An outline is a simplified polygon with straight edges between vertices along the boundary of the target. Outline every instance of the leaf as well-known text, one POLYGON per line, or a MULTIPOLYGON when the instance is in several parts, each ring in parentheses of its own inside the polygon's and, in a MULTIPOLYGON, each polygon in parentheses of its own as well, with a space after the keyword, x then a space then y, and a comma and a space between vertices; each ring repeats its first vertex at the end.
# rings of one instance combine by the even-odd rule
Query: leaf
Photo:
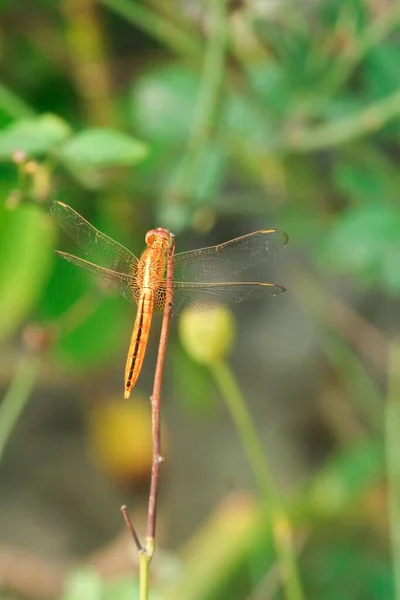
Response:
POLYGON ((0 339, 5 339, 12 335, 16 329, 36 304, 41 295, 49 277, 54 257, 53 251, 54 239, 54 228, 50 218, 40 207, 30 204, 26 204, 13 211, 9 211, 0 206, 0 339))
POLYGON ((61 157, 69 163, 81 167, 99 169, 108 167, 123 166, 130 166, 135 164, 145 158, 147 154, 147 148, 143 143, 134 138, 116 130, 101 128, 87 129, 71 137, 61 149, 61 157))
POLYGON ((398 49, 397 45, 386 43, 377 46, 371 50, 366 58, 365 69, 365 81, 367 89, 373 99, 381 99, 386 97, 397 90, 400 85, 400 74, 398 66, 398 49))
POLYGON ((62 600, 102 600, 103 581, 98 573, 92 569, 88 568, 82 568, 71 572, 66 582, 62 600))
POLYGON ((13 154, 17 151, 21 151, 25 153, 29 156, 37 156, 44 155, 64 141, 69 136, 71 132, 69 125, 58 116, 51 114, 45 114, 40 116, 17 121, 7 127, 0 132, 0 160, 12 160, 13 154))
POLYGON ((173 142, 185 140, 192 124, 195 106, 197 99, 199 87, 199 80, 196 74, 184 68, 172 65, 152 71, 138 78, 132 88, 130 104, 131 116, 134 127, 149 139, 166 144, 173 142))

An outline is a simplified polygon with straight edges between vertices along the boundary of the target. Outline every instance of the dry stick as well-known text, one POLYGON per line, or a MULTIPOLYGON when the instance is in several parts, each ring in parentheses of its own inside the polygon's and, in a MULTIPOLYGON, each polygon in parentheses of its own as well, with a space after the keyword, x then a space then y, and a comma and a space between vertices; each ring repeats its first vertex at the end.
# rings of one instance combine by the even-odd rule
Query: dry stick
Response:
POLYGON ((144 549, 139 539, 135 529, 130 519, 127 507, 126 505, 122 505, 120 509, 124 519, 126 526, 132 537, 137 548, 138 554, 144 553, 144 549))
POLYGON ((172 288, 175 244, 172 237, 172 244, 168 252, 167 264, 166 293, 164 311, 157 360, 152 397, 151 396, 152 409, 152 427, 153 453, 150 488, 147 525, 146 534, 146 552, 150 560, 154 552, 155 541, 157 499, 159 470, 160 465, 163 460, 161 455, 160 440, 161 436, 160 427, 160 413, 161 399, 162 377, 166 354, 169 328, 172 312, 172 307, 173 293, 172 288))
POLYGON ((149 498, 145 549, 141 544, 135 529, 130 519, 126 505, 121 506, 121 511, 127 528, 133 539, 139 555, 139 600, 147 600, 149 588, 149 566, 155 549, 156 516, 159 472, 159 468, 164 459, 161 455, 161 424, 160 417, 162 378, 166 355, 169 328, 172 312, 173 293, 172 288, 175 244, 173 234, 171 234, 172 242, 168 252, 167 260, 166 289, 165 302, 156 367, 151 401, 152 407, 152 465, 149 498))

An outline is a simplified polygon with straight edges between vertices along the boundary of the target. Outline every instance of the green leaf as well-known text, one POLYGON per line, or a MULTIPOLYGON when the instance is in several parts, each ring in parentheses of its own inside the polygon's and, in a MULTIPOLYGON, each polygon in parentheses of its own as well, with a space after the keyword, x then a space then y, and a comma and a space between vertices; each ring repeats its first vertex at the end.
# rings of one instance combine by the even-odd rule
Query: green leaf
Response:
POLYGON ((0 132, 0 160, 12 160, 13 154, 17 151, 21 151, 25 153, 29 156, 37 156, 44 155, 64 141, 71 133, 70 127, 67 123, 57 116, 52 114, 45 114, 40 116, 17 121, 7 127, 0 132))
POLYGON ((147 148, 142 142, 130 136, 113 129, 109 129, 94 128, 84 130, 70 138, 64 145, 61 150, 61 157, 69 164, 91 169, 100 169, 108 167, 118 167, 131 166, 142 160, 147 156, 147 148))
POLYGON ((132 89, 130 106, 132 119, 134 127, 149 139, 155 142, 168 143, 185 140, 192 124, 195 105, 197 100, 199 85, 198 75, 184 68, 172 65, 152 71, 137 79, 132 89))
POLYGON ((130 166, 135 164, 145 158, 147 154, 147 148, 143 143, 134 138, 116 130, 101 128, 87 129, 71 137, 61 149, 61 155, 63 159, 69 163, 80 167, 96 169, 118 166, 130 166))
POLYGON ((0 339, 4 339, 12 335, 16 329, 36 304, 42 293, 49 276, 54 258, 53 250, 54 244, 54 226, 49 216, 38 206, 30 204, 20 206, 17 210, 9 211, 0 206, 0 339))
POLYGON ((398 49, 397 45, 387 43, 376 46, 367 56, 365 66, 365 81, 367 89, 371 96, 375 99, 379 99, 384 98, 398 89, 400 85, 400 74, 398 66, 398 49))
POLYGON ((92 569, 88 568, 82 568, 71 572, 66 582, 62 600, 102 600, 103 581, 98 573, 92 569))

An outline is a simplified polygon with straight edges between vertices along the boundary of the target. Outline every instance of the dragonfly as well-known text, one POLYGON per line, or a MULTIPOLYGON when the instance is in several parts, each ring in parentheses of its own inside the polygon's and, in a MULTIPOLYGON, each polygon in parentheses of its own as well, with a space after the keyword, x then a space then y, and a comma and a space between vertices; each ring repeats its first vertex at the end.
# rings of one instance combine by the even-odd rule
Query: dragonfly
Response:
MULTIPOLYGON (((174 236, 166 229, 159 227, 148 231, 145 236, 146 247, 139 259, 128 249, 98 230, 72 208, 63 202, 55 201, 50 206, 51 213, 63 229, 81 249, 88 260, 60 251, 55 251, 64 259, 95 274, 116 290, 127 300, 137 306, 137 312, 127 356, 125 371, 124 397, 129 398, 139 376, 145 356, 153 314, 157 310, 164 310, 167 293, 167 279, 166 275, 168 255, 174 243, 174 236)), ((184 310, 202 311, 245 301, 275 296, 284 292, 286 288, 272 283, 258 282, 224 281, 226 277, 240 272, 258 263, 288 243, 288 235, 276 229, 266 229, 253 232, 217 245, 174 254, 173 277, 170 283, 173 303, 172 314, 178 314, 184 310)))

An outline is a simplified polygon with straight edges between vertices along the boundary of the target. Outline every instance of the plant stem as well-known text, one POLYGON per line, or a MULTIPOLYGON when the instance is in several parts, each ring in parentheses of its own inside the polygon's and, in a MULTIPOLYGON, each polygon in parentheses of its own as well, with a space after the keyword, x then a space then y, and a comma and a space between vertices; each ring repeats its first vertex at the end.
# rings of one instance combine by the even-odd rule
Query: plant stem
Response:
POLYGON ((194 31, 189 35, 176 24, 146 7, 142 3, 129 0, 99 0, 100 3, 106 6, 119 15, 137 26, 164 44, 175 53, 182 56, 187 60, 195 60, 197 63, 201 56, 202 48, 200 41, 194 31))
POLYGON ((231 371, 225 362, 220 361, 209 367, 221 393, 226 403, 237 430, 254 476, 270 517, 272 532, 279 565, 281 573, 282 583, 287 600, 302 600, 304 596, 302 591, 293 543, 290 523, 276 488, 270 468, 245 401, 231 371))
POLYGON ((226 0, 209 0, 209 11, 211 19, 212 28, 205 52, 203 70, 199 92, 194 112, 193 122, 187 144, 187 149, 167 190, 164 199, 166 203, 184 201, 191 196, 201 174, 202 162, 206 148, 212 132, 220 94, 223 84, 226 46, 227 40, 226 5, 226 0))
POLYGON ((36 382, 41 362, 39 358, 29 355, 25 355, 21 359, 10 385, 0 405, 0 463, 3 457, 5 448, 17 422, 23 410, 27 404, 29 397, 36 382))
POLYGON ((393 341, 389 348, 388 375, 388 392, 386 406, 386 425, 385 429, 386 439, 386 462, 388 493, 388 505, 391 545, 392 560, 394 577, 394 598, 400 598, 400 447, 399 443, 400 431, 400 341, 393 341))
POLYGON ((87 120, 91 125, 112 126, 116 121, 116 115, 112 99, 112 85, 106 58, 104 38, 102 33, 100 20, 97 11, 96 0, 63 0, 60 6, 64 15, 67 40, 72 67, 72 72, 75 82, 75 86, 79 94, 86 113, 87 120))
POLYGON ((151 400, 152 408, 152 428, 153 450, 152 467, 150 489, 147 524, 146 535, 146 546, 147 552, 151 558, 154 552, 154 545, 156 526, 156 515, 159 469, 160 465, 163 460, 161 453, 161 424, 160 419, 161 399, 162 379, 167 347, 169 329, 172 312, 172 307, 173 293, 172 286, 173 276, 174 254, 175 247, 173 242, 168 254, 167 266, 166 287, 165 304, 155 374, 151 400))
POLYGON ((308 128, 299 129, 287 132, 283 141, 283 150, 293 152, 310 152, 318 150, 330 148, 341 145, 366 135, 371 134, 379 130, 391 120, 400 115, 400 90, 398 90, 387 97, 372 104, 368 107, 351 115, 339 119, 335 119, 323 125, 308 128))

